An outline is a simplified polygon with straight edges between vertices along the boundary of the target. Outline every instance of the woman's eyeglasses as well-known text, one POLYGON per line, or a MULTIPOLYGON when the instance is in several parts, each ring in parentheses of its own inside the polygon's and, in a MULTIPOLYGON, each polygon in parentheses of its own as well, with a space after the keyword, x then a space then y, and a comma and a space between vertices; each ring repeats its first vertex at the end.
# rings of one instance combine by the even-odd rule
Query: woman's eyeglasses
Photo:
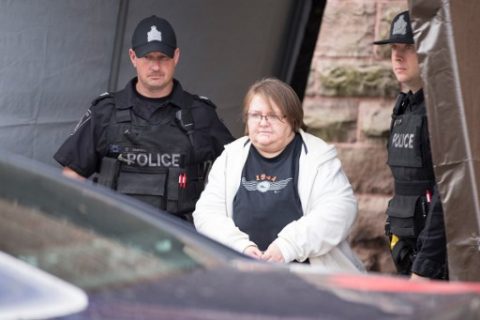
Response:
POLYGON ((259 123, 263 120, 261 119, 265 119, 266 122, 272 123, 276 123, 283 122, 283 118, 284 120, 285 116, 280 116, 275 114, 271 114, 263 115, 260 113, 247 113, 247 117, 248 121, 259 123))

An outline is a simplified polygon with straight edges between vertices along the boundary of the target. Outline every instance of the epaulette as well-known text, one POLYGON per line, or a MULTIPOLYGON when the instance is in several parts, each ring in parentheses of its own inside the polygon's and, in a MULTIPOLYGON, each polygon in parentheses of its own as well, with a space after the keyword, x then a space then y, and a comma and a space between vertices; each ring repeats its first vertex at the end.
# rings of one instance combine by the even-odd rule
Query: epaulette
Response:
POLYGON ((92 101, 91 105, 94 106, 98 104, 99 102, 108 98, 112 98, 113 100, 113 95, 108 92, 104 92, 92 101))
POLYGON ((207 104, 215 109, 216 109, 216 106, 208 97, 196 95, 193 95, 193 96, 195 100, 199 100, 207 104))

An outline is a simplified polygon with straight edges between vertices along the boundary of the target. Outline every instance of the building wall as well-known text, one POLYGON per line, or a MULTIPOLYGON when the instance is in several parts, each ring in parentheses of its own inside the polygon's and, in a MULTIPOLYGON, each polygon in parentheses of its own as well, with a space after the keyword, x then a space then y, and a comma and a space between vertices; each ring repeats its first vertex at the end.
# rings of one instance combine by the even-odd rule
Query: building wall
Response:
POLYGON ((399 85, 390 69, 389 46, 373 46, 372 41, 388 37, 391 19, 398 13, 407 9, 407 0, 327 0, 319 37, 314 56, 304 102, 305 120, 310 132, 336 145, 343 167, 351 182, 359 202, 359 217, 352 232, 350 240, 354 249, 369 270, 389 273, 394 271, 384 234, 385 211, 393 190, 393 180, 387 164, 386 146, 391 114, 395 97, 399 90, 399 85))

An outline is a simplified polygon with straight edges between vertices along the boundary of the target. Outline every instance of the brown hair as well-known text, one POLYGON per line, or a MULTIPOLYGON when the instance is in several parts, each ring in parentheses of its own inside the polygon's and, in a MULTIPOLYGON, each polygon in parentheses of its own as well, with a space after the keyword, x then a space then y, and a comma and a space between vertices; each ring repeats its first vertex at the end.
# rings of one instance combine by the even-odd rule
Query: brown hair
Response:
POLYGON ((245 96, 243 104, 243 119, 245 126, 245 134, 248 134, 247 115, 249 106, 254 96, 258 94, 271 104, 273 102, 280 110, 291 126, 293 131, 297 132, 301 129, 306 129, 303 119, 304 114, 300 100, 294 90, 287 84, 275 78, 265 78, 254 83, 248 90, 245 96))

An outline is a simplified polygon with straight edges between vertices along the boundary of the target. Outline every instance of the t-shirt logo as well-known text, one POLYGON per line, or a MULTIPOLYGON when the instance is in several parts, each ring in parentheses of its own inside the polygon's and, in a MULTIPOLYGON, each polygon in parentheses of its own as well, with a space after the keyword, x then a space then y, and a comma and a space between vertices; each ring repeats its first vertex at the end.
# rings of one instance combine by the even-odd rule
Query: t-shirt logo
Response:
POLYGON ((162 35, 160 31, 159 31, 155 25, 153 25, 152 24, 151 29, 147 34, 147 38, 148 42, 155 41, 162 41, 162 35))
POLYGON ((260 181, 253 180, 255 181, 247 181, 245 177, 242 177, 242 186, 248 191, 258 191, 262 193, 269 192, 267 191, 272 191, 277 192, 285 188, 292 179, 291 177, 283 180, 275 181, 270 181, 266 180, 260 181))

